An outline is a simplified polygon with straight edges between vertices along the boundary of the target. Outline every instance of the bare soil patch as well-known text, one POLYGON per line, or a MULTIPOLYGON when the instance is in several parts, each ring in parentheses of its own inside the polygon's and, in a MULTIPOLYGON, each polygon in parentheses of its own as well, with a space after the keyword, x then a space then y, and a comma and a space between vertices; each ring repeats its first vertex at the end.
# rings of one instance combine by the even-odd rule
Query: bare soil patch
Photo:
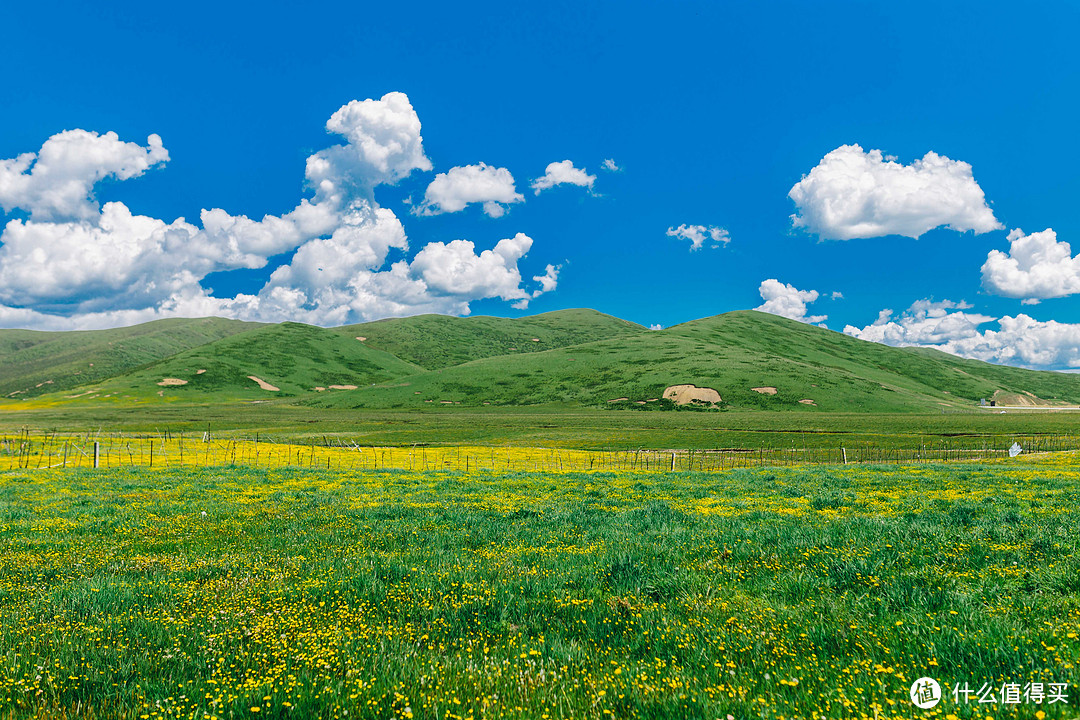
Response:
POLYGON ((993 394, 992 398, 998 406, 1013 407, 1048 407, 1059 406, 1069 404, 1062 401, 1043 399, 1029 392, 1015 393, 998 390, 993 394))
POLYGON ((720 394, 715 389, 696 386, 692 384, 683 384, 666 387, 662 397, 672 401, 679 405, 685 405, 696 401, 713 405, 722 401, 720 394))
POLYGON ((188 381, 186 380, 175 378, 164 378, 163 380, 157 383, 157 385, 165 387, 174 386, 180 386, 188 384, 188 381))
POLYGON ((750 388, 754 391, 760 394, 771 395, 776 395, 778 391, 776 387, 770 386, 765 386, 761 387, 756 387, 750 388))
POLYGON ((280 388, 268 383, 261 379, 255 376, 251 375, 247 377, 257 383, 261 389, 275 392, 280 391, 280 388))

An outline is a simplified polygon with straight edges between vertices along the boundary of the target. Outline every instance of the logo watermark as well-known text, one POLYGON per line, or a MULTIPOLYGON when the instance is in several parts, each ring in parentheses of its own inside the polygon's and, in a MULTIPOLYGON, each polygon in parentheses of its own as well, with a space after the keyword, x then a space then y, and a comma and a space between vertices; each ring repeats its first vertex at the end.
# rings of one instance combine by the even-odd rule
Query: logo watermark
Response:
MULTIPOLYGON (((976 690, 969 682, 956 682, 949 694, 956 705, 1009 705, 1032 704, 1038 705, 1069 704, 1069 684, 1061 682, 1005 682, 999 686, 986 682, 981 683, 976 690)), ((944 698, 940 683, 932 677, 921 677, 912 684, 909 693, 912 704, 921 709, 930 709, 936 707, 944 698)))
POLYGON ((923 677, 916 680, 912 685, 910 689, 910 694, 911 702, 917 707, 921 709, 930 709, 936 706, 940 701, 942 697, 941 689, 939 683, 931 677, 923 677))

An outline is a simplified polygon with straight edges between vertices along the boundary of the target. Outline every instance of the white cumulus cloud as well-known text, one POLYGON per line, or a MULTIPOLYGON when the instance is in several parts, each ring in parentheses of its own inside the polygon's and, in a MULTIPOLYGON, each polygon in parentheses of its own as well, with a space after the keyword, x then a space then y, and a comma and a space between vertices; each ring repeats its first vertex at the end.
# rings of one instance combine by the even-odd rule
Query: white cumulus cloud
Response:
POLYGON ((169 161, 169 155, 158 134, 149 135, 146 148, 132 142, 122 142, 114 132, 100 134, 77 129, 59 133, 49 138, 37 153, 24 153, 13 159, 0 160, 0 206, 6 213, 18 209, 26 210, 34 221, 92 220, 100 209, 93 195, 94 185, 107 177, 125 180, 139 176, 151 167, 169 161))
POLYGON ((447 173, 439 173, 428 186, 423 203, 414 210, 415 214, 430 215, 461 211, 471 203, 482 203, 484 212, 492 217, 500 217, 506 212, 506 205, 524 201, 524 196, 516 192, 514 178, 508 169, 490 166, 482 162, 477 165, 470 165, 451 168, 447 173))
POLYGON ((553 162, 548 165, 543 176, 534 180, 531 185, 537 195, 542 191, 561 184, 569 184, 578 186, 587 187, 591 190, 596 179, 596 175, 589 175, 585 169, 576 168, 570 159, 557 162, 553 162))
POLYGON ((333 114, 326 124, 327 131, 347 138, 348 142, 318 152, 307 159, 307 178, 321 197, 342 189, 365 190, 381 184, 394 184, 416 170, 429 170, 433 167, 423 151, 420 121, 406 94, 392 91, 378 100, 351 101, 333 114))
MULTIPOLYGON (((521 233, 477 254, 472 242, 429 243, 409 262, 406 232, 395 214, 374 201, 374 187, 399 181, 413 171, 432 168, 423 151, 420 121, 404 93, 389 93, 379 100, 351 101, 332 115, 326 129, 348 141, 310 155, 304 171, 313 197, 302 198, 293 211, 256 220, 215 207, 200 212, 201 227, 180 217, 172 222, 136 214, 121 202, 110 202, 99 208, 94 195, 95 184, 105 178, 130 179, 169 159, 159 137, 151 136, 146 147, 120 141, 116 135, 70 130, 48 139, 39 152, 0 161, 0 204, 6 211, 25 210, 29 217, 10 219, 0 236, 0 325, 52 329, 81 329, 131 324, 165 317, 214 315, 271 321, 294 320, 330 325, 424 312, 468 314, 471 301, 494 297, 521 304, 557 286, 558 267, 549 265, 545 274, 533 277, 536 289, 525 288, 517 263, 532 247, 532 239, 521 233), (201 282, 212 272, 265 266, 271 256, 296 250, 289 263, 277 268, 259 293, 216 298, 201 282)), ((483 200, 492 203, 509 202, 506 194, 483 200)))
POLYGON ((715 247, 728 244, 731 240, 729 232, 725 229, 717 226, 689 225, 684 224, 677 227, 669 227, 666 232, 667 237, 675 237, 691 241, 690 251, 699 250, 706 240, 711 240, 711 246, 715 247))
POLYGON ((991 250, 981 269, 983 286, 991 293, 1007 297, 1021 299, 1027 304, 1036 304, 1042 299, 1062 297, 1080 293, 1080 255, 1072 257, 1070 243, 1058 240, 1053 229, 1048 228, 1043 231, 1025 235, 1021 229, 1014 229, 1007 235, 1010 245, 1008 253, 997 250, 991 250))
POLYGON ((843 332, 854 337, 895 346, 932 347, 958 356, 990 362, 1039 369, 1080 369, 1080 325, 1037 320, 1025 314, 997 318, 979 313, 965 312, 972 307, 966 303, 938 302, 920 300, 895 318, 892 310, 882 310, 875 322, 865 327, 846 326, 843 332), (981 327, 992 322, 997 322, 998 329, 981 327))
POLYGON ((776 279, 766 279, 759 285, 759 293, 764 302, 759 306, 755 310, 785 317, 805 323, 821 323, 827 319, 827 315, 807 315, 807 305, 816 301, 820 297, 817 290, 800 290, 789 284, 782 283, 776 279))
POLYGON ((619 172, 621 169, 616 163, 613 159, 609 158, 603 160, 602 164, 602 168, 607 171, 612 172, 619 172))
POLYGON ((796 204, 798 213, 792 216, 793 224, 826 239, 844 240, 877 237, 894 234, 915 238, 941 225, 957 231, 985 232, 1003 228, 987 204, 982 188, 975 182, 970 164, 930 152, 906 166, 884 156, 880 150, 865 151, 858 145, 843 145, 829 153, 789 191, 789 196, 796 204))

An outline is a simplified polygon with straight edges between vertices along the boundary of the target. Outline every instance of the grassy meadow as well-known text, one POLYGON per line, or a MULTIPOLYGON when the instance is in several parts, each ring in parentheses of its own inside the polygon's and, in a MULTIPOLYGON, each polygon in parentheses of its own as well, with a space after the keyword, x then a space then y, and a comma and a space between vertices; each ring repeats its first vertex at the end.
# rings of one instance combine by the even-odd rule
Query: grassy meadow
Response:
POLYGON ((1080 376, 995 366, 919 349, 887 347, 759 312, 737 312, 654 331, 590 310, 568 310, 521 319, 419 316, 337 328, 242 323, 209 318, 82 333, 0 332, 0 718, 291 718, 475 720, 501 718, 939 718, 1068 717, 1077 703, 1080 619, 1080 441, 1067 406, 1080 405, 1080 376), (1043 703, 955 702, 955 684, 973 689, 1044 683, 1043 703), (686 383, 718 390, 722 402, 682 406, 660 398, 667 386, 686 383), (946 694, 934 710, 915 710, 907 695, 914 679, 936 677, 946 694), (91 470, 94 440, 100 442, 101 469, 91 470), (1070 703, 1049 701, 1062 682, 1070 703), (1015 441, 1025 449, 1019 458, 1004 457, 1015 441), (983 396, 1009 408, 980 409, 983 396))
POLYGON ((716 472, 538 472, 264 469, 237 466, 9 471, 0 476, 0 717, 171 718, 712 718, 1073 717, 1080 674, 1079 457, 1064 453, 981 463, 757 468, 716 472), (956 704, 950 694, 953 684, 1069 683, 1069 704, 956 704), (934 710, 916 710, 907 697, 913 680, 928 675, 939 680, 947 696, 934 710))

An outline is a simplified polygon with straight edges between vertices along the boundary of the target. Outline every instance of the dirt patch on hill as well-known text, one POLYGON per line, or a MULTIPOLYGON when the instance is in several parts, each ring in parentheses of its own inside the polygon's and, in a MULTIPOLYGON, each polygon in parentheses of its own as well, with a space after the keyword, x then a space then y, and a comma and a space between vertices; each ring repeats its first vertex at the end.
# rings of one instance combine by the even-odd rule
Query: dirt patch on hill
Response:
POLYGON ((165 387, 174 386, 180 386, 188 384, 188 381, 186 380, 175 378, 164 378, 163 380, 157 383, 157 385, 165 387))
POLYGON ((801 404, 816 406, 816 402, 811 399, 800 399, 798 402, 801 404))
POLYGON ((367 338, 363 336, 356 336, 356 338, 355 339, 361 342, 367 341, 366 340, 367 338))
POLYGON ((1048 407, 1062 405, 1067 405, 1067 403, 1057 400, 1049 400, 1041 398, 1029 392, 1015 393, 998 390, 993 394, 992 398, 998 406, 1013 407, 1048 407))
POLYGON ((247 377, 257 383, 261 389, 275 392, 280 391, 280 388, 270 384, 259 378, 252 375, 247 377))
POLYGON ((327 386, 331 389, 338 390, 355 390, 359 386, 347 384, 334 384, 327 386))
POLYGON ((205 373, 206 371, 207 373, 206 369, 200 369, 196 371, 196 375, 200 375, 205 373))
POLYGON ((668 386, 665 390, 662 397, 672 401, 679 405, 684 405, 696 402, 711 404, 721 403, 722 399, 719 393, 715 389, 697 386, 690 384, 668 386))
POLYGON ((762 387, 756 387, 750 388, 755 392, 760 394, 771 395, 776 395, 778 391, 776 387, 770 386, 766 386, 762 387))

